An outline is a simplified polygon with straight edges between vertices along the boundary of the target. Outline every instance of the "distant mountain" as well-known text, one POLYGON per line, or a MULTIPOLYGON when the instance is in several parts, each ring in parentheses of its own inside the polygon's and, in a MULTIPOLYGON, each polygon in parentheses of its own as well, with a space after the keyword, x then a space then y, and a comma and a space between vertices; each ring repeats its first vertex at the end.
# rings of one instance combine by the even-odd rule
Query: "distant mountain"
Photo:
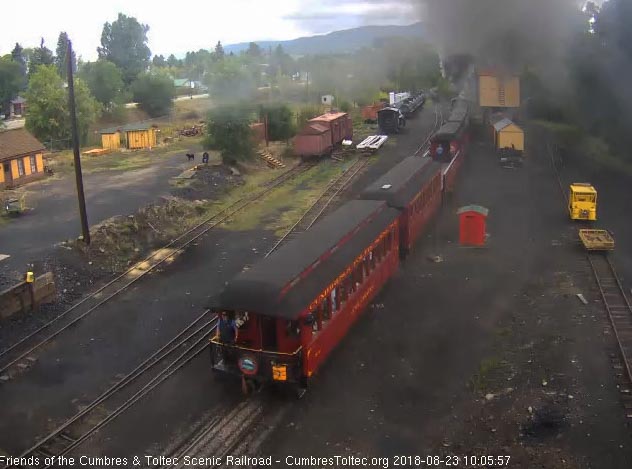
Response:
MULTIPOLYGON (((416 37, 425 38, 422 22, 404 26, 365 26, 351 29, 332 32, 327 34, 282 41, 255 41, 262 49, 274 48, 280 43, 285 51, 293 55, 300 55, 330 53, 341 53, 350 52, 368 46, 372 46, 376 40, 388 37, 416 37)), ((224 46, 224 50, 228 53, 232 52, 236 54, 247 49, 250 43, 239 43, 224 46)))

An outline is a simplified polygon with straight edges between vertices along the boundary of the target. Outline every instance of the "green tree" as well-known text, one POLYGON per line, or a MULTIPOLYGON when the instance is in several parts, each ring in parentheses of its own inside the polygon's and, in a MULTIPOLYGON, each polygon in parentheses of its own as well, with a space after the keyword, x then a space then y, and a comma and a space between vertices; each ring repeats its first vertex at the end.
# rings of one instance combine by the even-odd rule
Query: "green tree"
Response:
POLYGON ((256 90, 256 83, 252 73, 249 71, 248 67, 239 60, 239 57, 226 57, 225 59, 215 64, 211 72, 204 78, 214 99, 224 103, 238 101, 244 101, 252 99, 256 90))
MULTIPOLYGON (((57 68, 58 73, 65 81, 67 78, 67 51, 69 39, 66 32, 61 32, 59 35, 57 44, 55 61, 57 68)), ((73 72, 76 72, 77 68, 77 64, 76 55, 73 50, 72 55, 73 72)))
POLYGON ((11 53, 12 60, 20 65, 22 80, 21 90, 25 90, 27 85, 27 63, 23 47, 18 43, 16 43, 14 48, 11 53))
POLYGON ((251 113, 247 109, 238 107, 233 107, 229 108, 219 108, 212 111, 209 115, 207 121, 207 137, 204 142, 205 147, 219 151, 225 164, 233 164, 238 161, 243 161, 252 157, 254 153, 254 148, 253 135, 250 127, 251 119, 251 113))
POLYGON ((268 136, 271 141, 287 141, 295 134, 294 117, 290 108, 286 105, 279 104, 279 105, 262 106, 260 110, 260 119, 264 119, 267 115, 268 125, 268 136))
POLYGON ((165 67, 167 66, 167 62, 163 55, 155 55, 152 60, 152 63, 154 67, 165 67))
POLYGON ((130 84, 137 76, 148 68, 150 62, 151 52, 147 44, 147 34, 149 26, 139 23, 136 18, 119 13, 117 19, 113 23, 105 22, 101 37, 101 46, 97 50, 100 58, 113 62, 123 73, 123 79, 126 84, 130 84))
POLYGON ((253 57, 261 57, 262 55, 262 51, 260 47, 257 43, 253 42, 250 42, 249 45, 248 49, 246 50, 245 54, 250 56, 253 57))
POLYGON ((15 98, 21 89, 22 89, 23 81, 22 69, 19 63, 13 60, 10 54, 0 58, 0 110, 8 116, 10 101, 15 98))
MULTIPOLYGON (((66 147, 70 145, 71 131, 67 91, 61 78, 57 73, 54 65, 43 65, 38 67, 31 77, 26 94, 26 98, 29 104, 29 111, 26 118, 26 127, 39 139, 43 141, 54 140, 64 142, 66 147)), ((79 133, 81 141, 85 142, 90 127, 99 115, 100 107, 99 103, 91 96, 88 87, 79 77, 75 82, 75 99, 79 133)))
POLYGON ((167 62, 168 66, 171 67, 177 68, 182 66, 182 61, 176 58, 174 54, 172 54, 168 57, 167 62))
POLYGON ((213 56, 215 60, 219 61, 225 58, 225 52, 220 40, 218 42, 215 47, 213 56))
POLYGON ((175 89, 173 81, 170 77, 160 74, 143 73, 139 75, 136 81, 132 83, 131 89, 134 101, 139 103, 140 108, 153 117, 157 117, 167 114, 171 109, 173 105, 173 98, 175 95, 175 89))
POLYGON ((44 40, 42 37, 39 48, 34 48, 32 51, 29 63, 29 70, 28 72, 29 78, 34 74, 39 66, 44 65, 52 65, 54 62, 54 57, 52 51, 44 45, 44 40))
POLYGON ((106 109, 110 110, 113 104, 120 101, 124 86, 121 72, 113 63, 106 60, 99 60, 95 62, 90 62, 83 65, 79 75, 84 80, 95 99, 103 105, 106 109))

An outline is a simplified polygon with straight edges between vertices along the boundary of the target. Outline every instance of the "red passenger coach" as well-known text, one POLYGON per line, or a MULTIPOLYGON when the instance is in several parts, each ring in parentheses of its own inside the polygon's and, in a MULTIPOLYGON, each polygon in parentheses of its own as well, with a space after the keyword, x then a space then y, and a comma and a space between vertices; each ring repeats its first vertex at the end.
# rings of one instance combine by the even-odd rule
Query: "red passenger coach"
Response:
POLYGON ((443 167, 443 181, 442 183, 444 192, 450 193, 454 191, 456 177, 465 157, 469 138, 467 126, 463 123, 457 122, 446 122, 431 139, 430 155, 436 161, 442 163, 443 167))
POLYGON ((399 212, 387 206, 386 202, 354 200, 348 203, 247 271, 240 274, 227 285, 214 309, 224 323, 218 327, 219 335, 211 340, 212 368, 242 376, 245 380, 286 382, 304 386, 334 348, 345 336, 349 328, 398 267, 399 229, 399 212), (222 336, 227 324, 236 331, 236 340, 229 334, 222 336))
POLYGON ((410 251, 416 240, 424 230, 430 220, 440 207, 442 195, 441 190, 441 164, 433 161, 429 158, 410 156, 397 165, 363 191, 360 198, 371 200, 385 200, 390 207, 401 210, 400 225, 400 250, 403 255, 410 251))

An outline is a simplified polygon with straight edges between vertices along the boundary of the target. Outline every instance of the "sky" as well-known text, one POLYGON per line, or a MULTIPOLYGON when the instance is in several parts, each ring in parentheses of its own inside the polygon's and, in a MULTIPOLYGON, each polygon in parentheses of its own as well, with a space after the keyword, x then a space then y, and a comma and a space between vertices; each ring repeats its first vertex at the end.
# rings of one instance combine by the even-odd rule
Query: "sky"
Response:
POLYGON ((189 0, 165 3, 154 0, 20 0, 2 1, 2 17, 7 18, 0 29, 0 56, 9 53, 17 41, 24 47, 36 47, 42 36, 47 47, 54 51, 60 31, 66 31, 72 40, 75 51, 84 60, 96 60, 103 23, 115 21, 119 12, 136 17, 141 23, 149 25, 149 46, 153 54, 175 54, 182 57, 186 51, 212 48, 219 41, 225 44, 258 40, 283 40, 371 24, 409 24, 417 21, 415 10, 406 1, 388 0, 189 0))

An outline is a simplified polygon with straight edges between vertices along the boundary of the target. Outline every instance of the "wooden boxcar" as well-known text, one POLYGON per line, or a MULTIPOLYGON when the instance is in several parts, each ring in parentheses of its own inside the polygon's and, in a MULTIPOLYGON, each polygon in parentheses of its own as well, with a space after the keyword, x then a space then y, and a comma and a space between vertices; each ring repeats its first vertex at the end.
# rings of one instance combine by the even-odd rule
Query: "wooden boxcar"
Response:
POLYGON ((329 127, 319 123, 308 123, 294 139, 294 151, 296 155, 303 157, 308 157, 321 156, 329 153, 333 150, 331 134, 329 127))
POLYGON ((390 207, 401 210, 400 225, 400 251, 403 256, 411 250, 418 237, 422 234, 428 223, 440 207, 442 198, 441 187, 441 164, 433 161, 429 158, 412 156, 405 159, 365 189, 361 195, 361 199, 378 200, 385 200, 390 207))
POLYGON ((211 340, 212 368, 241 376, 244 380, 285 382, 304 386, 339 342, 382 286, 397 270, 399 259, 399 212, 387 206, 386 202, 356 200, 348 203, 247 271, 240 274, 230 282, 220 296, 215 312, 241 324, 234 344, 222 340, 221 334, 211 340))

